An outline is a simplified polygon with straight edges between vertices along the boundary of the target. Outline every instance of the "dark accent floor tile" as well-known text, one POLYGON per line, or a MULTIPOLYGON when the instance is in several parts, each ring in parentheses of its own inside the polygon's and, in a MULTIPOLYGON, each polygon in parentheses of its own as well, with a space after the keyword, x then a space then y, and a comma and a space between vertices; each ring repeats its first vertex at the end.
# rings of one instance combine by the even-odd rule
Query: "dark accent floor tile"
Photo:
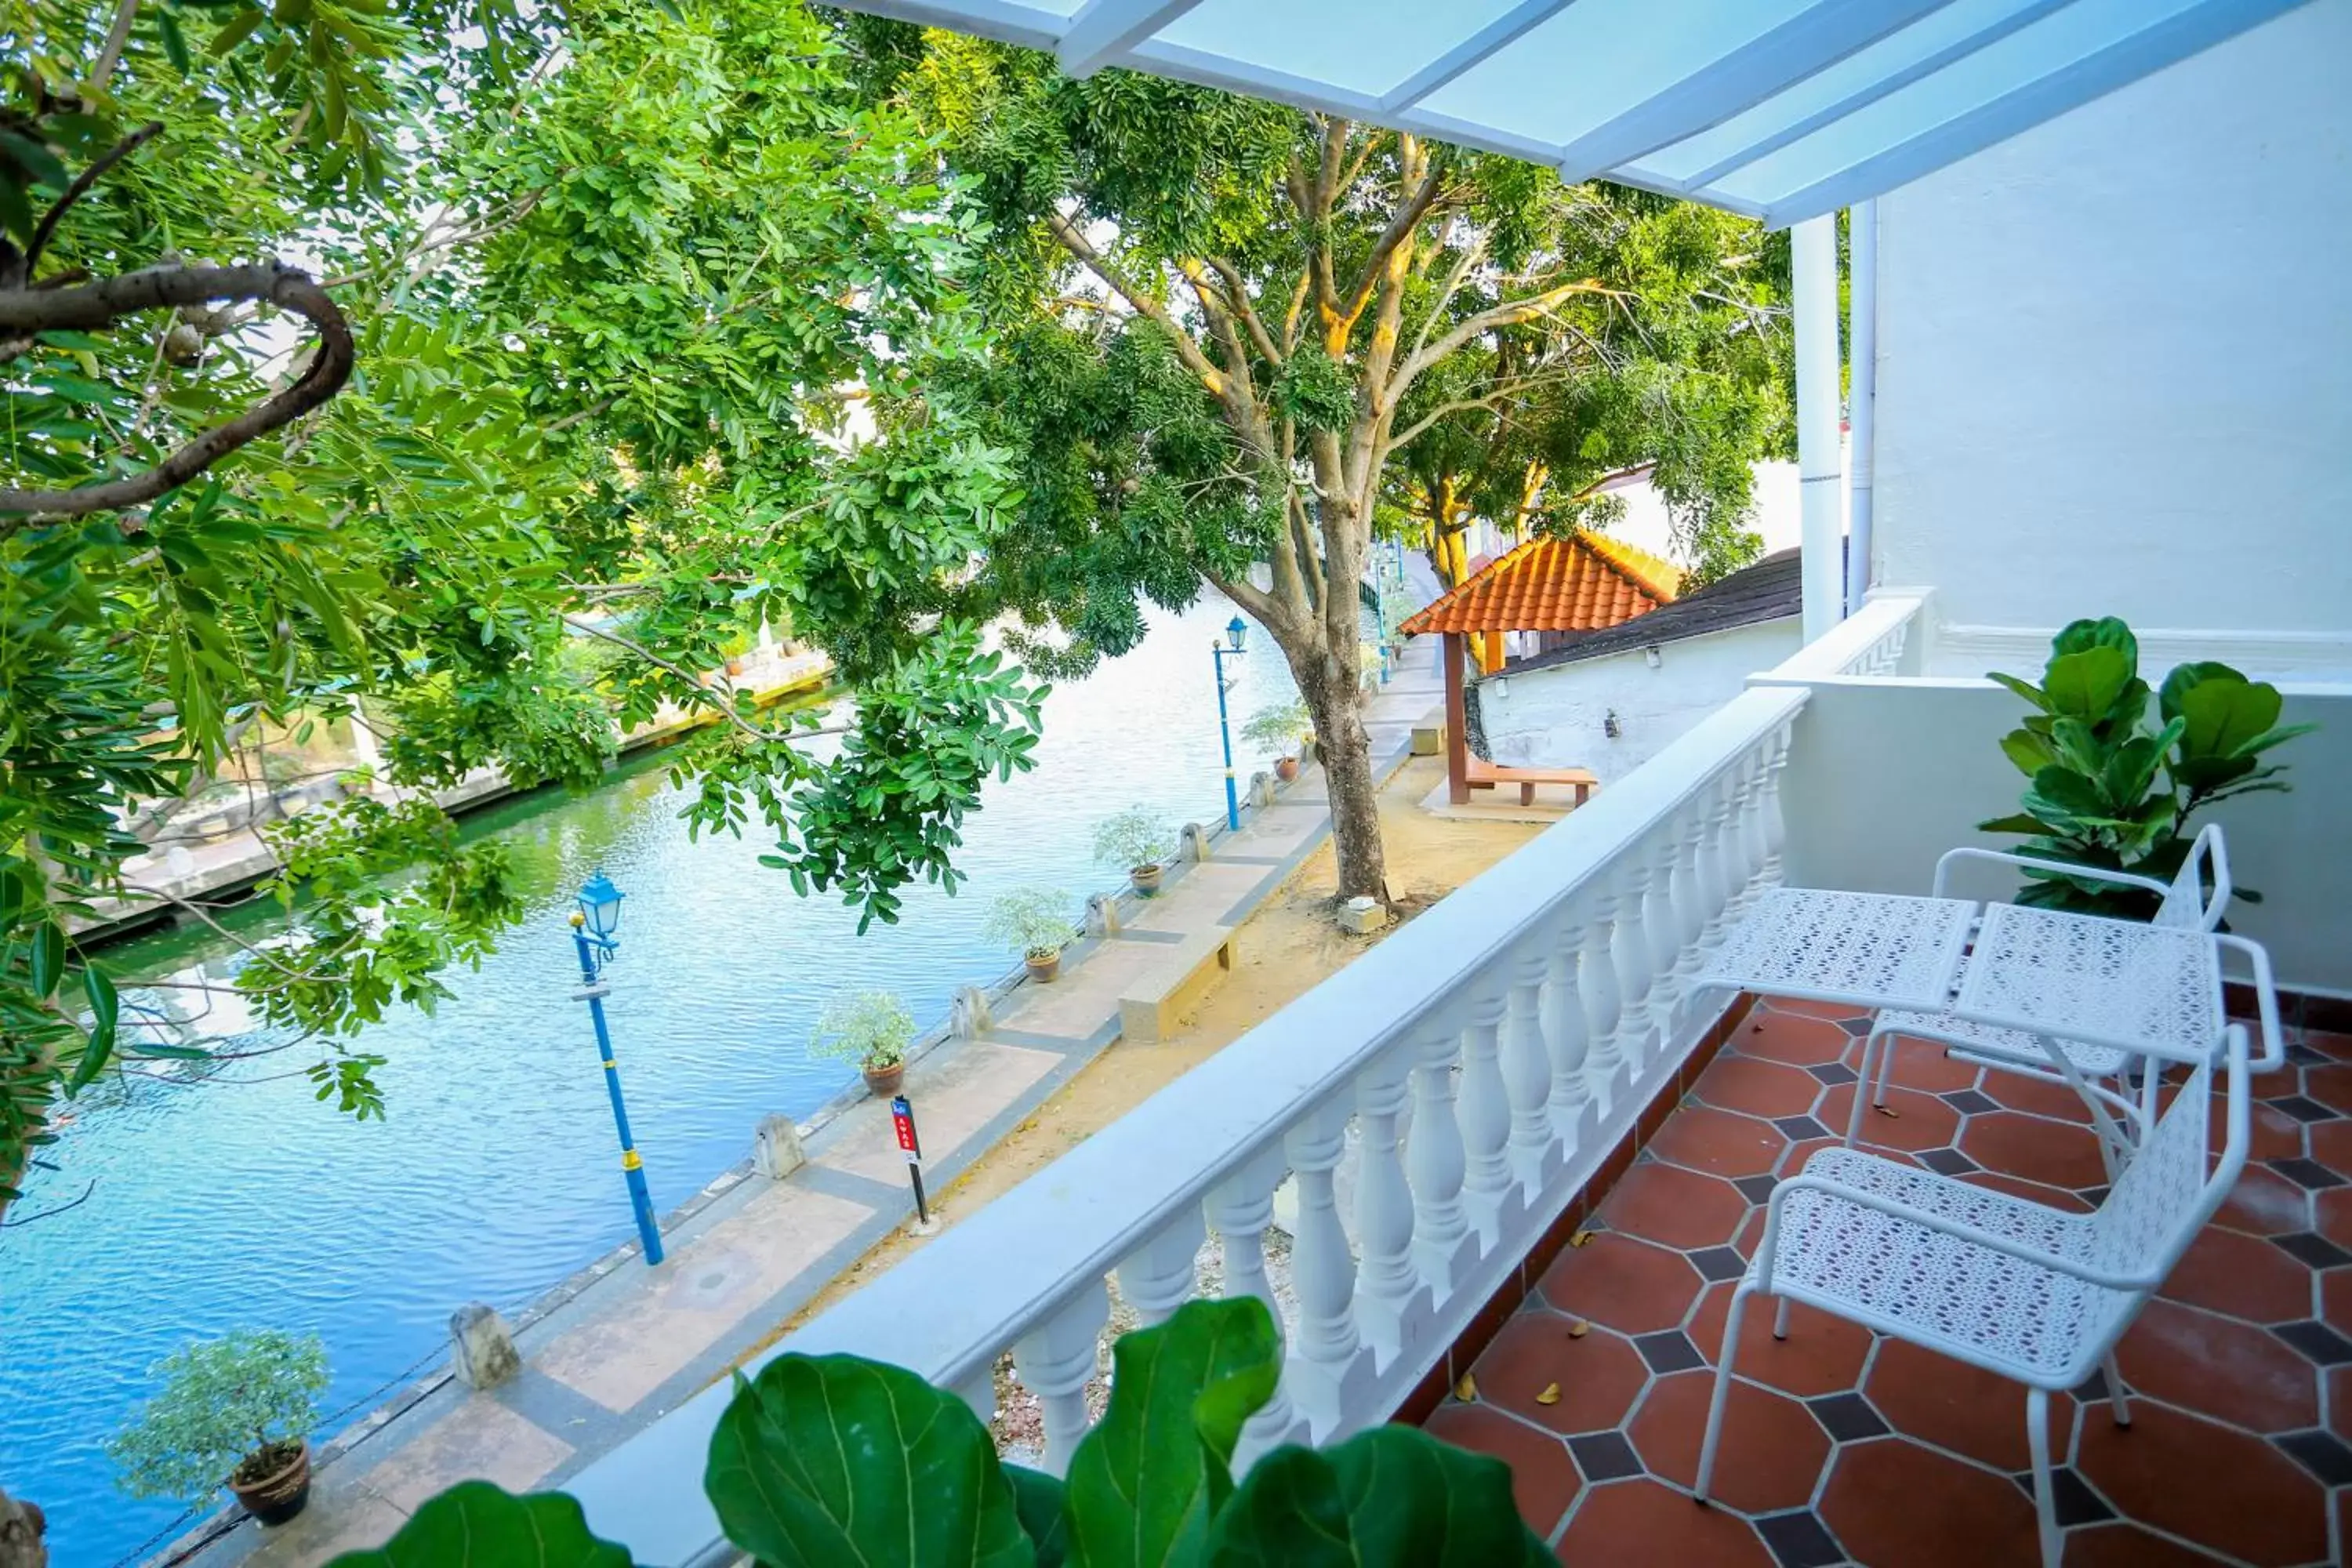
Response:
POLYGON ((2312 1232, 2296 1232, 2270 1238, 2273 1244, 2307 1267, 2317 1271, 2352 1264, 2352 1253, 2323 1237, 2312 1232))
MULTIPOLYGON (((2053 1469, 2053 1502, 2060 1529, 2105 1521, 2117 1517, 2114 1510, 2071 1467, 2060 1466, 2053 1469)), ((2033 1478, 2031 1470, 2018 1473, 2012 1478, 2030 1500, 2033 1494, 2033 1478)))
POLYGON ((1704 1365, 1704 1360, 1689 1339, 1678 1329, 1638 1336, 1633 1341, 1634 1346, 1654 1373, 1664 1374, 1687 1370, 1704 1365))
POLYGON ((2087 1380, 2072 1391, 2077 1401, 2085 1405, 2099 1404, 2110 1396, 2104 1367, 2093 1372, 2087 1380))
POLYGON ((1759 1518, 1752 1521, 1781 1568, 1826 1568, 1845 1562, 1845 1554, 1819 1518, 1808 1509, 1759 1518))
POLYGON ((2294 1095, 2267 1101, 2269 1105, 2299 1121, 2307 1123, 2337 1119, 2342 1113, 2330 1107, 2302 1095, 2294 1095))
POLYGON ((2324 1485, 2334 1487, 2352 1484, 2352 1448, 2334 1434, 2325 1430, 2313 1430, 2279 1436, 2273 1440, 2307 1469, 2324 1485))
POLYGON ((1760 1205, 1768 1203, 1779 1179, 1769 1174, 1762 1174, 1735 1178, 1731 1184, 1750 1204, 1760 1205))
POLYGON ((2288 1045, 2284 1053, 2286 1061, 2294 1066, 2311 1066, 2330 1064, 2336 1059, 2299 1041, 2288 1045))
POLYGON ((1925 1151, 1915 1156, 1922 1165, 1937 1173, 1950 1177, 1958 1177, 1980 1169, 1976 1163, 1957 1150, 1946 1148, 1925 1151))
POLYGON ((1867 1016, 1837 1020, 1837 1026, 1852 1037, 1860 1038, 1868 1035, 1873 1027, 1873 1019, 1867 1016))
POLYGON ((1711 1283, 1738 1278, 1747 1269, 1747 1262, 1737 1250, 1729 1247, 1714 1247, 1689 1252, 1686 1256, 1706 1279, 1711 1283))
POLYGON ((1811 1115, 1798 1115, 1775 1119, 1771 1124, 1792 1142, 1832 1137, 1829 1129, 1811 1115))
POLYGON ((2272 1331, 2305 1356, 2324 1366, 2335 1366, 2352 1361, 2352 1342, 2321 1322, 2312 1321, 2287 1324, 2274 1328, 2272 1331))
POLYGON ((1940 1096, 1946 1104, 1966 1115, 1984 1114, 2000 1110, 1999 1103, 1976 1089, 1960 1089, 1940 1096))
POLYGON ((1889 1430, 1888 1426, 1863 1396, 1855 1393, 1838 1393, 1806 1401, 1808 1406, 1835 1442, 1851 1442, 1877 1436, 1889 1430))
POLYGON ((2079 1189, 2078 1194, 2083 1201, 2095 1208, 2103 1205, 2109 1192, 2108 1186, 2105 1184, 2098 1184, 2079 1189))
POLYGON ((1833 1087, 1854 1082, 1857 1076, 1853 1070, 1839 1063, 1825 1063, 1803 1069, 1825 1085, 1833 1087))
POLYGON ((1568 1438, 1569 1447, 1588 1484, 1596 1484, 1643 1473, 1641 1461, 1621 1429, 1568 1438))
POLYGON ((2323 1190, 2345 1184, 2345 1178, 2311 1159, 2298 1157, 2277 1159, 2267 1162, 2268 1167, 2306 1190, 2323 1190))

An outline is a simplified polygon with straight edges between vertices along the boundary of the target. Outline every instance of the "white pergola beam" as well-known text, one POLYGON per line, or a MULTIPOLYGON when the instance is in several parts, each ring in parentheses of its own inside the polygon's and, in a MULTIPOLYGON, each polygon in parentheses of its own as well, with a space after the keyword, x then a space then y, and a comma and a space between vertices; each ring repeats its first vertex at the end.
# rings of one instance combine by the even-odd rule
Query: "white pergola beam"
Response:
POLYGON ((1723 122, 1950 0, 1824 0, 1573 140, 1562 149, 1558 163, 1563 178, 1572 184, 1592 178, 1723 122))
POLYGON ((1571 4, 1573 0, 1524 0, 1471 37, 1422 68, 1381 98, 1382 110, 1390 113, 1413 105, 1450 83, 1571 4))
POLYGON ((1794 226, 1914 181, 2304 5, 2308 0, 2203 0, 1908 140, 1766 205, 1765 222, 1773 228, 1794 226))
POLYGON ((1699 191, 1727 175, 1951 64, 2069 5, 2075 0, 2036 0, 1972 34, 1870 83, 1837 101, 1737 151, 1682 181, 1684 191, 1699 191))
POLYGON ((1073 18, 1055 48, 1063 70, 1073 77, 1086 77, 1108 65, 1116 64, 1124 53, 1196 6, 1201 0, 1090 0, 1073 18))

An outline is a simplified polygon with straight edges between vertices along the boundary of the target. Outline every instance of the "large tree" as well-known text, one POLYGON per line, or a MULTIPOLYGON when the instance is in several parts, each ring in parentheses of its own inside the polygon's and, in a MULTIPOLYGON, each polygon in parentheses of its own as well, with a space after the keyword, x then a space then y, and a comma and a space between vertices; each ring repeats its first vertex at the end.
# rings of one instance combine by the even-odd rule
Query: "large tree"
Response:
POLYGON ((828 26, 799 9, 730 0, 522 6, 499 0, 312 0, 271 7, 153 0, 0 0, 0 61, 9 90, 0 138, 0 315, 9 418, 0 436, 0 1206, 42 1143, 53 1099, 110 1070, 152 1071, 189 1052, 134 1027, 133 987, 158 983, 81 951, 68 927, 101 897, 158 895, 124 879, 143 817, 259 738, 365 713, 383 726, 396 804, 354 797, 268 829, 297 934, 250 951, 238 983, 344 1110, 381 1111, 360 1033, 390 1005, 434 1001, 446 966, 478 956, 520 909, 496 844, 462 847, 428 791, 485 763, 520 782, 593 783, 625 727, 668 700, 718 721, 677 757, 700 827, 773 832, 779 869, 889 919, 908 878, 941 878, 982 777, 1027 765, 1036 693, 941 596, 997 531, 1012 489, 1004 457, 947 424, 891 416, 871 439, 842 439, 845 386, 888 405, 971 264, 971 237, 924 171, 938 156, 903 111, 861 105, 828 26), (856 714, 835 758, 814 760, 803 726, 749 711, 703 674, 763 619, 828 647, 858 689, 856 714))
MULTIPOLYGON (((1312 713, 1333 812, 1340 897, 1387 895, 1358 653, 1360 587, 1382 497, 1396 481, 1399 457, 1461 414, 1498 416, 1601 380, 1633 388, 1622 324, 1695 312, 1701 290, 1722 295, 1740 331, 1754 331, 1778 297, 1755 226, 1651 199, 1564 187, 1551 171, 1381 129, 1117 70, 1074 81, 1041 55, 950 35, 857 21, 868 90, 911 105, 944 140, 950 170, 992 226, 991 267, 974 284, 1002 325, 973 396, 943 374, 938 400, 1024 455, 1021 520, 991 554, 1004 605, 1076 635, 1064 658, 1118 651, 1140 631, 1135 596, 1181 603, 1205 580, 1245 607, 1272 634, 1312 713)), ((1616 461, 1643 447, 1641 417, 1617 417, 1616 461)))

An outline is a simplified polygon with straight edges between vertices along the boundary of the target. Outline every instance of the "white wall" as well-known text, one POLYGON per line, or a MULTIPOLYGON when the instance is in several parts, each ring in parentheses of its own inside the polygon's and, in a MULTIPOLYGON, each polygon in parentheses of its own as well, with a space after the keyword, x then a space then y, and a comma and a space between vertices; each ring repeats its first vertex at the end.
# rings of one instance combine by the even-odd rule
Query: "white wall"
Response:
POLYGON ((1537 670, 1486 678, 1476 684, 1481 718, 1493 761, 1507 765, 1587 768, 1605 784, 1620 779, 1741 691, 1748 675, 1770 668, 1799 649, 1799 621, 1786 617, 1659 645, 1661 665, 1652 669, 1640 647, 1537 670), (1612 710, 1619 718, 1621 737, 1612 740, 1605 732, 1605 719, 1612 710))
POLYGON ((2344 656, 2269 661, 2326 669, 2352 662, 2352 0, 2315 3, 1883 198, 1876 484, 1878 583, 1935 587, 1939 616, 1965 626, 2053 628, 2082 615, 2120 614, 2144 628, 2252 628, 2324 642, 2344 656))

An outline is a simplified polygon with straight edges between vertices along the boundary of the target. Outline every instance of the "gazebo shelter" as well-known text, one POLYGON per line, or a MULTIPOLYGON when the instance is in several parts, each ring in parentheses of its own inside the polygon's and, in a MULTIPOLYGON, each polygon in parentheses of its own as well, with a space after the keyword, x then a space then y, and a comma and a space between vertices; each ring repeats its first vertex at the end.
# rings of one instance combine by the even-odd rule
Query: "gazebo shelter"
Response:
POLYGON ((1680 584, 1681 570, 1654 555, 1613 540, 1581 533, 1570 539, 1534 538, 1497 558, 1401 625, 1408 635, 1441 635, 1449 800, 1454 805, 1467 805, 1473 789, 1517 783, 1522 804, 1531 803, 1537 784, 1575 784, 1580 803, 1593 780, 1580 770, 1502 768, 1471 754, 1467 742, 1465 649, 1483 674, 1496 674, 1507 664, 1506 634, 1536 634, 1541 653, 1581 635, 1622 626, 1674 601, 1680 584))

